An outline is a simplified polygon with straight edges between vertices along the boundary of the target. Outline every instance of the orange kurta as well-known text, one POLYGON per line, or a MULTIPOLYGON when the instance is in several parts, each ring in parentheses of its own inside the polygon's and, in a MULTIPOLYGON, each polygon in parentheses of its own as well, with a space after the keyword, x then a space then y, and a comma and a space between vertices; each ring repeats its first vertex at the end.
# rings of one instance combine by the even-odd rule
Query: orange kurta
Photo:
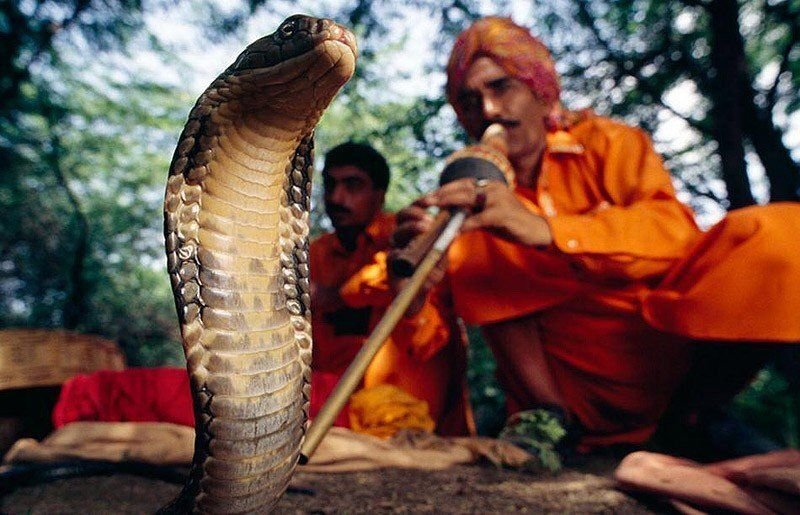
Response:
MULTIPOLYGON (((598 116, 590 116, 560 135, 560 149, 549 140, 536 189, 517 187, 515 192, 528 208, 548 219, 555 243, 548 249, 523 248, 480 231, 462 235, 450 249, 450 282, 457 312, 469 323, 478 325, 534 315, 546 358, 567 406, 587 429, 586 444, 640 443, 651 434, 690 362, 690 336, 788 340, 798 337, 798 317, 780 310, 781 321, 754 321, 765 313, 751 304, 749 332, 738 328, 736 315, 745 311, 741 302, 729 302, 724 292, 731 290, 755 299, 758 280, 745 279, 749 268, 744 263, 763 250, 765 241, 752 241, 788 231, 788 212, 795 213, 795 225, 800 218, 799 206, 769 207, 774 213, 758 212, 764 220, 753 222, 748 213, 734 214, 728 219, 735 227, 702 236, 689 209, 677 200, 669 175, 643 132, 598 116), (752 247, 742 252, 743 242, 733 243, 730 237, 750 240, 752 247), (729 316, 726 320, 705 321, 705 316, 729 316), (662 289, 655 288, 672 269, 662 289), (738 247, 740 256, 726 253, 738 247), (642 318, 643 299, 648 323, 642 318), (708 250, 707 245, 717 245, 718 251, 708 250), (717 276, 711 271, 722 262, 717 276), (653 327, 681 335, 669 335, 653 327)), ((763 299, 779 303, 794 283, 790 301, 795 314, 800 306, 800 267, 794 266, 763 299)), ((498 363, 499 379, 505 385, 511 411, 528 408, 524 395, 515 394, 516 379, 504 374, 504 367, 498 363)), ((792 241, 762 256, 758 278, 762 280, 770 263, 786 263, 787 246, 797 245, 792 241)))
MULTIPOLYGON (((322 286, 336 287, 347 307, 344 312, 326 313, 312 307, 314 347, 312 366, 312 394, 310 410, 312 417, 317 413, 337 382, 391 302, 391 292, 386 281, 385 256, 389 237, 394 228, 394 216, 381 213, 359 238, 355 251, 346 252, 334 234, 324 235, 310 244, 311 280, 322 286)), ((415 317, 403 319, 368 368, 362 384, 366 388, 384 384, 394 385, 417 398, 427 402, 432 418, 437 424, 437 432, 444 434, 468 434, 473 428, 463 380, 465 369, 465 343, 453 316, 446 317, 453 310, 434 300, 415 317)), ((337 419, 336 425, 348 426, 348 416, 346 408, 337 419)))
POLYGON ((728 341, 800 342, 800 207, 798 203, 783 202, 732 211, 708 232, 670 272, 654 291, 645 293, 642 300, 643 316, 648 323, 659 329, 700 339, 728 341))
MULTIPOLYGON (((688 367, 690 354, 688 342, 676 341, 644 325, 639 312, 639 296, 651 288, 700 236, 690 211, 677 200, 670 178, 644 132, 600 117, 592 116, 570 129, 571 140, 563 152, 549 146, 543 158, 540 178, 535 189, 517 187, 516 194, 532 210, 548 218, 555 244, 549 249, 524 248, 479 231, 461 236, 450 249, 450 278, 457 311, 469 323, 478 325, 535 315, 546 359, 567 407, 586 429, 585 444, 640 442, 649 436, 688 367)), ((498 364, 499 379, 505 386, 510 411, 529 408, 523 395, 515 395, 515 378, 504 375, 504 366, 498 364)))

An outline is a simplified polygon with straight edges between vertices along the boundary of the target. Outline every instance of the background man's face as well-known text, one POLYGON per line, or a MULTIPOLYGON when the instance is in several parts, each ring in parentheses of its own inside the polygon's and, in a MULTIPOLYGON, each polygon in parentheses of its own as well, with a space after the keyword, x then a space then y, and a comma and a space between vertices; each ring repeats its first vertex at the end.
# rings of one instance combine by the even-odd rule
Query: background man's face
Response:
POLYGON ((539 100, 527 85, 510 75, 500 66, 488 57, 478 57, 467 70, 459 98, 464 111, 465 130, 477 140, 491 123, 499 122, 506 128, 509 148, 509 158, 513 161, 531 153, 539 153, 544 148, 546 131, 544 123, 544 119, 549 110, 549 106, 539 100))
POLYGON ((324 199, 326 211, 335 229, 362 227, 368 226, 381 209, 384 202, 385 190, 375 189, 371 177, 365 172, 359 168, 351 165, 337 166, 326 169, 323 175, 324 187, 324 199))

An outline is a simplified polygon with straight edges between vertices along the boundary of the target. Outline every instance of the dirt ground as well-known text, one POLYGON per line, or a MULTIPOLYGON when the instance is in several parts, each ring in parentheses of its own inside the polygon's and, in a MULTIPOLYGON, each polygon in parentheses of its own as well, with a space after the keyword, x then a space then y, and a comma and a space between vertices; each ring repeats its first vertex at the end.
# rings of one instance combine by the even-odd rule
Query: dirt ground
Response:
MULTIPOLYGON (((614 489, 608 467, 595 468, 594 473, 567 471, 555 476, 536 475, 499 469, 491 466, 461 466, 441 471, 427 471, 388 469, 382 471, 336 474, 315 474, 298 472, 293 481, 293 488, 279 502, 276 512, 286 514, 385 513, 497 513, 520 512, 545 513, 612 513, 637 514, 667 512, 666 508, 642 502, 614 489)), ((63 479, 50 483, 20 488, 0 499, 0 514, 16 514, 152 513, 179 492, 180 486, 162 481, 127 475, 98 477, 63 479)))

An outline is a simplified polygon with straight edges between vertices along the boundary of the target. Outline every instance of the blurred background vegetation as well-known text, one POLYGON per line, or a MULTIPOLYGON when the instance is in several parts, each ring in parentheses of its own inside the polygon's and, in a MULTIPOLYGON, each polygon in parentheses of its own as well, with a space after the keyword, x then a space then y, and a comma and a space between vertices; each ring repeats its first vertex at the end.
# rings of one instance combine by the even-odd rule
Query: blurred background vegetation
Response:
MULTIPOLYGON (((444 64, 454 36, 474 18, 488 14, 510 14, 533 29, 554 51, 563 80, 567 107, 589 107, 648 129, 671 170, 682 199, 696 210, 701 225, 708 226, 730 209, 757 203, 797 199, 800 182, 800 0, 579 0, 521 1, 341 0, 330 2, 165 0, 0 0, 0 327, 59 327, 107 336, 120 342, 132 367, 182 363, 174 307, 164 266, 161 205, 168 163, 185 117, 198 94, 250 40, 273 31, 284 17, 297 12, 330 17, 355 29, 361 53, 357 74, 325 116, 317 133, 318 156, 345 139, 367 140, 388 156, 394 175, 387 206, 394 211, 435 184, 441 160, 466 141, 442 95, 444 64)), ((798 446, 799 397, 777 370, 767 368, 737 401, 737 410, 787 444, 798 446)), ((502 419, 502 396, 494 380, 491 354, 474 330, 469 377, 481 429, 491 434, 502 419)), ((317 233, 327 227, 318 200, 312 217, 317 233)))

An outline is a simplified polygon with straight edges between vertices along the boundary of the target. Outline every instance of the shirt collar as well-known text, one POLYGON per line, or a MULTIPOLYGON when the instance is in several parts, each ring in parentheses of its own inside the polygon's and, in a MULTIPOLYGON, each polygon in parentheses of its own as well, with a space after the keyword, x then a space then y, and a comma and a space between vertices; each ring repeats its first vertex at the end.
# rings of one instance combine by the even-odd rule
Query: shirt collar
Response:
POLYGON ((552 154, 567 154, 582 155, 584 152, 584 147, 569 131, 563 130, 548 131, 546 135, 546 143, 548 152, 552 154))

